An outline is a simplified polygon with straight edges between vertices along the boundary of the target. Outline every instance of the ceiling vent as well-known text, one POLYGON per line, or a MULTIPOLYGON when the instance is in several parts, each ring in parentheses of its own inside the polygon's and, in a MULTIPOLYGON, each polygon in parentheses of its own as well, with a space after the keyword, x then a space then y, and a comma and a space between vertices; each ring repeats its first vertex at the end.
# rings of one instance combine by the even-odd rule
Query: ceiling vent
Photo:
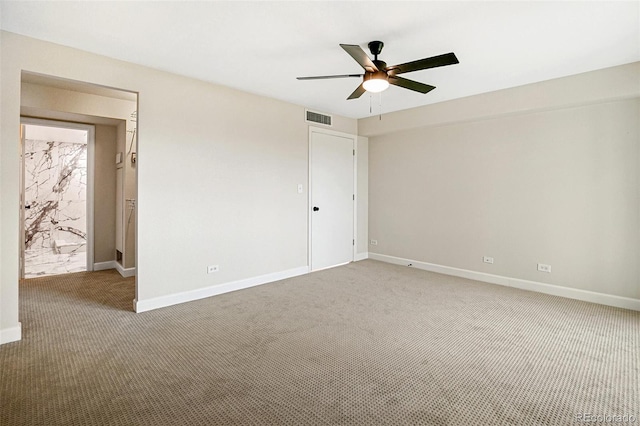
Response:
POLYGON ((332 116, 319 113, 308 110, 306 110, 306 121, 308 122, 320 124, 328 126, 332 126, 332 116))

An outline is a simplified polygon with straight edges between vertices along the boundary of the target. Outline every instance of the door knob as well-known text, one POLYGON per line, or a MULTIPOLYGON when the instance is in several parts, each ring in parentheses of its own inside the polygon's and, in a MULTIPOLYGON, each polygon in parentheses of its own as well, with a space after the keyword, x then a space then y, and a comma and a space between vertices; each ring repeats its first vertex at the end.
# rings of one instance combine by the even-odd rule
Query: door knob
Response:
POLYGON ((319 211, 319 207, 314 206, 313 209, 313 211, 319 211))

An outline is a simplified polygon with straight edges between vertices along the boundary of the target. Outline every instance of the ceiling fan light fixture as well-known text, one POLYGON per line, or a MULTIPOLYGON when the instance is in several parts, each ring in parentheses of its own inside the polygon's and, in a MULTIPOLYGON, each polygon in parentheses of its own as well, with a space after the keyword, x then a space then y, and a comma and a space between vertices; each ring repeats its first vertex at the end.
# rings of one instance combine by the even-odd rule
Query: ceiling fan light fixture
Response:
POLYGON ((377 93, 381 92, 385 90, 389 87, 388 77, 386 73, 382 71, 372 73, 366 73, 364 76, 363 86, 366 91, 373 93, 377 93))

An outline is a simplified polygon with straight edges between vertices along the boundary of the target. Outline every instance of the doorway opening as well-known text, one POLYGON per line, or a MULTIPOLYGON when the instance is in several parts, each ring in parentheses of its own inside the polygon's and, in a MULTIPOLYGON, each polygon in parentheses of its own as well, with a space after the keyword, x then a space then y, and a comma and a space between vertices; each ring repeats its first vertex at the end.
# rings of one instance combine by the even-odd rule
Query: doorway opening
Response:
POLYGON ((22 118, 21 123, 21 163, 22 167, 21 214, 21 277, 28 278, 93 270, 93 219, 92 206, 94 135, 94 127, 89 125, 38 119, 22 118))
POLYGON ((134 277, 137 295, 137 196, 138 94, 135 92, 52 76, 22 71, 21 78, 21 142, 23 146, 20 215, 23 227, 21 234, 20 278, 29 278, 58 273, 111 270, 125 278, 134 277), (32 270, 29 261, 37 255, 24 250, 27 246, 31 249, 40 248, 49 258, 49 264, 60 258, 66 261, 65 267, 59 266, 52 271, 32 270), (42 135, 42 129, 47 128, 58 128, 58 132, 76 135, 77 139, 66 141, 57 136, 42 135), (84 219, 79 214, 79 203, 83 197, 76 189, 86 186, 86 205, 84 219), (50 199, 31 201, 47 193, 50 199), (51 183, 52 176, 57 176, 62 184, 51 183), (72 205, 71 211, 61 211, 61 206, 72 205), (61 168, 54 168, 52 163, 61 164, 61 168), (87 133, 75 134, 79 130, 87 133), (62 191, 63 185, 68 191, 62 191))

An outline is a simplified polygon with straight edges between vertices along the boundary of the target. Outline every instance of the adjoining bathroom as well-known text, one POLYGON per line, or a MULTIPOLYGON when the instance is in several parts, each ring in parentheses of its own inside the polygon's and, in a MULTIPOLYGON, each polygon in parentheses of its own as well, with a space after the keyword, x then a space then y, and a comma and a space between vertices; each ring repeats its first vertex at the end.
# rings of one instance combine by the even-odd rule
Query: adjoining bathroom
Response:
POLYGON ((20 258, 20 278, 29 279, 71 273, 114 269, 124 277, 136 276, 136 228, 137 111, 137 93, 130 92, 23 71, 21 89, 21 202, 20 219, 22 224, 20 258))
POLYGON ((90 126, 80 126, 86 128, 75 128, 51 126, 38 124, 23 124, 23 166, 24 189, 23 193, 24 219, 24 278, 31 278, 42 276, 87 271, 87 167, 89 139, 92 135, 90 126))

